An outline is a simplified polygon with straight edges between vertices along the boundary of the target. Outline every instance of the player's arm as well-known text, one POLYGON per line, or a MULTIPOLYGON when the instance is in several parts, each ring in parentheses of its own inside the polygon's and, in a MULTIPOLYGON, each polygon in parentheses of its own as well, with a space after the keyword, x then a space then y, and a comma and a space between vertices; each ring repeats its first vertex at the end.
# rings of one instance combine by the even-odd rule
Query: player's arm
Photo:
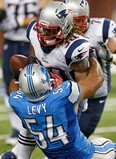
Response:
POLYGON ((108 41, 107 46, 109 49, 111 53, 116 53, 116 35, 115 37, 109 38, 108 41))
POLYGON ((88 58, 85 58, 79 62, 75 62, 71 64, 71 68, 75 73, 75 78, 77 83, 82 79, 86 78, 86 77, 88 73, 89 63, 88 58))
POLYGON ((10 94, 15 91, 19 89, 19 84, 18 84, 16 79, 14 78, 13 78, 10 83, 9 90, 9 94, 10 94))
POLYGON ((108 41, 107 47, 106 44, 102 43, 104 42, 99 42, 99 45, 101 45, 97 48, 98 54, 102 59, 108 62, 113 62, 111 63, 116 64, 116 37, 112 37, 114 38, 110 38, 108 41))
MULTIPOLYGON (((116 64, 116 24, 113 20, 105 19, 104 22, 105 23, 106 21, 109 27, 107 27, 107 28, 107 32, 104 32, 104 36, 103 36, 105 43, 101 41, 99 42, 98 43, 98 47, 96 48, 98 52, 98 55, 103 59, 108 62, 112 62, 112 63, 116 64)), ((106 29, 105 27, 103 27, 103 31, 105 31, 106 29)))
POLYGON ((110 52, 111 54, 112 52, 112 63, 116 64, 116 36, 114 37, 113 37, 108 40, 107 47, 109 48, 110 52))
POLYGON ((78 105, 81 100, 87 99, 93 96, 96 91, 102 84, 104 79, 103 77, 103 73, 101 69, 101 67, 97 61, 93 56, 91 59, 90 57, 90 66, 88 70, 88 74, 86 78, 82 79, 78 82, 78 84, 81 90, 81 94, 79 99, 77 103, 76 110, 77 112, 78 108, 78 105))

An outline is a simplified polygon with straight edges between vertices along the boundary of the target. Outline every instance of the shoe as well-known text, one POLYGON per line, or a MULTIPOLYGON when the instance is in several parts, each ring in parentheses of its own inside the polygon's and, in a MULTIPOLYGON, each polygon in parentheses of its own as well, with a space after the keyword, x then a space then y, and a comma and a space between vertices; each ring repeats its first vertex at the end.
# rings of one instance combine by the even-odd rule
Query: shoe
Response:
POLYGON ((18 140, 19 131, 18 131, 15 129, 14 129, 12 134, 11 137, 7 138, 5 142, 6 144, 14 146, 17 144, 18 140))

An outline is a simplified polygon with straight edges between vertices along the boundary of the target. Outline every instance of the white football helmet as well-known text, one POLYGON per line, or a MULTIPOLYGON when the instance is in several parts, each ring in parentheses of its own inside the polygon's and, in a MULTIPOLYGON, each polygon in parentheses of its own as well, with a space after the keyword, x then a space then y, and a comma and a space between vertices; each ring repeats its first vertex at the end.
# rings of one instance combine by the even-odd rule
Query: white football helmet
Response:
POLYGON ((51 46, 56 45, 60 42, 68 35, 71 30, 73 26, 73 13, 71 9, 65 3, 57 1, 58 2, 55 1, 51 2, 43 8, 41 12, 40 11, 40 16, 38 20, 37 21, 37 35, 40 42, 43 46, 51 46))
POLYGON ((45 99, 48 95, 51 89, 51 87, 50 76, 48 72, 44 67, 34 63, 35 64, 30 64, 23 68, 20 73, 19 78, 19 85, 20 89, 24 92, 25 95, 28 100, 33 102, 45 99))
POLYGON ((89 12, 90 10, 89 5, 87 1, 88 0, 64 0, 64 1, 73 11, 73 18, 78 27, 81 28, 82 32, 85 32, 87 30, 88 26, 89 12))

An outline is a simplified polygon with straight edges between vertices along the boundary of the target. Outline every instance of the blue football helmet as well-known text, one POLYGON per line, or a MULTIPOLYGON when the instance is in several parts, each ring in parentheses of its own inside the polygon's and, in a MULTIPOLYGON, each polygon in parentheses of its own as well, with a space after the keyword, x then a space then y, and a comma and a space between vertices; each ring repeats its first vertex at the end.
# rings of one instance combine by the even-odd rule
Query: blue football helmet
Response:
POLYGON ((44 67, 34 63, 35 64, 30 64, 26 66, 26 67, 21 70, 19 77, 19 86, 20 88, 26 96, 26 98, 30 101, 34 102, 45 99, 48 95, 51 89, 52 89, 51 85, 50 76, 48 72, 44 67))

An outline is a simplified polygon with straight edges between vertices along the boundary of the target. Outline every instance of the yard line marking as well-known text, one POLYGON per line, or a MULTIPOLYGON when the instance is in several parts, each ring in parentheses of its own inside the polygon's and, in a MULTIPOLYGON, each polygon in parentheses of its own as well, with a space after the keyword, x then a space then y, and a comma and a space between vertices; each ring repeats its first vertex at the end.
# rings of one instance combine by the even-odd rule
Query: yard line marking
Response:
POLYGON ((8 111, 5 105, 0 105, 0 112, 3 113, 8 112, 8 111))
POLYGON ((0 135, 0 140, 4 140, 8 138, 10 135, 11 134, 3 134, 5 135, 0 135))
POLYGON ((0 123, 1 121, 5 121, 9 120, 9 118, 8 114, 1 114, 0 117, 0 123))
POLYGON ((111 126, 113 127, 102 127, 96 128, 95 132, 93 133, 96 134, 103 133, 116 132, 116 126, 111 126))
POLYGON ((108 98, 106 102, 106 103, 104 111, 107 111, 116 110, 116 98, 108 98))

